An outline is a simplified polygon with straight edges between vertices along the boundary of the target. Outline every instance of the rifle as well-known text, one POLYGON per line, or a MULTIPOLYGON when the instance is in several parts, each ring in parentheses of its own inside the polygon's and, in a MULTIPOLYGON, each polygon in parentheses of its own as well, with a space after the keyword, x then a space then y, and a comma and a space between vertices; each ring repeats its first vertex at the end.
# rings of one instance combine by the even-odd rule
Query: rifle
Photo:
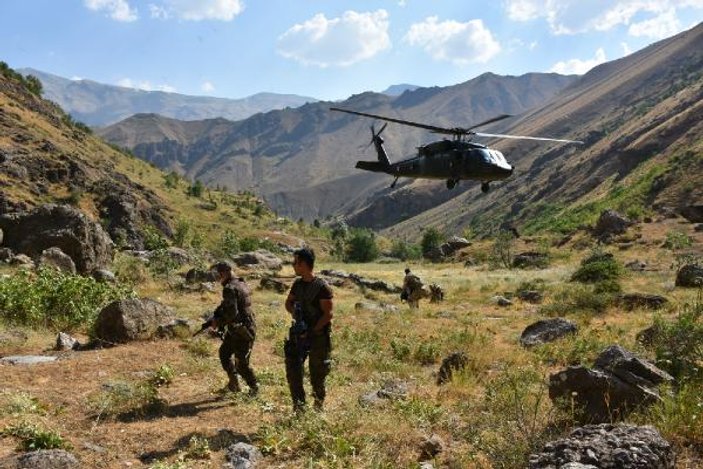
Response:
POLYGON ((311 342, 308 335, 309 331, 309 328, 303 317, 302 306, 299 302, 294 302, 294 320, 289 330, 289 338, 286 342, 285 346, 287 354, 295 355, 301 364, 303 363, 309 354, 311 346, 311 342))
POLYGON ((206 321, 202 323, 201 328, 192 335, 192 337, 196 337, 197 336, 205 331, 210 328, 215 321, 214 315, 209 317, 206 321))

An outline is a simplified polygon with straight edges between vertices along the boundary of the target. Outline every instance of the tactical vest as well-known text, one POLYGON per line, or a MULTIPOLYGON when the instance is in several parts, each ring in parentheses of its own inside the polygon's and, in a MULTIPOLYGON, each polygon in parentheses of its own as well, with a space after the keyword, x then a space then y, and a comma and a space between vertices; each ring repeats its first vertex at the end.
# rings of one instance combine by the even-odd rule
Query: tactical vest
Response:
POLYGON ((242 278, 232 278, 223 286, 223 290, 230 290, 228 291, 223 291, 223 295, 231 299, 230 294, 236 298, 236 311, 223 311, 223 317, 228 321, 234 323, 240 323, 245 325, 254 336, 256 331, 256 327, 254 315, 252 307, 250 288, 242 278))
MULTIPOLYGON (((304 321, 307 323, 309 328, 313 328, 324 314, 318 301, 316 299, 322 288, 326 286, 325 281, 320 278, 316 277, 310 282, 306 282, 301 279, 297 279, 292 286, 291 291, 296 301, 300 302, 302 309, 304 321)), ((329 330, 331 324, 326 324, 325 331, 329 330)))

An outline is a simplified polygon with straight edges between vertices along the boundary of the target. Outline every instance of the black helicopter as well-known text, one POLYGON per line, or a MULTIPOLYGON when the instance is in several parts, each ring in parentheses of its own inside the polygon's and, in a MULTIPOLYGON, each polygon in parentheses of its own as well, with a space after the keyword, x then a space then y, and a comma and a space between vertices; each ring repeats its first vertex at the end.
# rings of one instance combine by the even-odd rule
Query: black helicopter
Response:
POLYGON ((445 179, 447 188, 452 190, 461 179, 481 181, 481 192, 488 192, 490 182, 505 179, 512 175, 514 168, 506 160, 501 152, 471 141, 473 137, 488 137, 562 142, 582 144, 584 142, 563 139, 483 133, 475 132, 473 129, 511 117, 505 114, 492 118, 468 128, 446 128, 333 107, 329 110, 348 113, 426 129, 434 133, 451 135, 453 139, 432 142, 418 147, 418 155, 392 164, 383 145, 384 141, 380 135, 388 124, 384 124, 378 132, 371 126, 372 140, 378 155, 378 161, 357 161, 356 168, 369 171, 386 173, 396 177, 391 186, 392 189, 400 177, 439 179, 445 179))

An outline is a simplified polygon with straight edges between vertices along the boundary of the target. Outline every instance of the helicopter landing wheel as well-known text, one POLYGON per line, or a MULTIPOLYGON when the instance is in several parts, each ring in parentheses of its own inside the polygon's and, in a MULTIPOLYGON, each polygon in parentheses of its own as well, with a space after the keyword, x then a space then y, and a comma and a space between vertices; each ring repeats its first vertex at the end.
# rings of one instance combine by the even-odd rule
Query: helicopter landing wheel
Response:
POLYGON ((490 189, 489 182, 483 182, 481 185, 481 190, 483 193, 487 193, 489 190, 490 189))
POLYGON ((449 190, 453 189, 456 185, 458 181, 459 180, 453 179, 448 179, 446 182, 446 186, 449 190))

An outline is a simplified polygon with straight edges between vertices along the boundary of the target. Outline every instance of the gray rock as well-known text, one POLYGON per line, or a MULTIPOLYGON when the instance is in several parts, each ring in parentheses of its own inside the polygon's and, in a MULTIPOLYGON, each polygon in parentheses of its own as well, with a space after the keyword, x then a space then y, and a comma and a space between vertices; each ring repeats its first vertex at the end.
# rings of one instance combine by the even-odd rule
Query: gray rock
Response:
POLYGON ((675 286, 682 287, 700 287, 703 283, 703 267, 696 264, 687 264, 680 268, 677 273, 675 284, 675 286))
POLYGON ((401 287, 396 286, 380 280, 368 278, 352 273, 348 273, 344 271, 330 270, 322 270, 320 274, 327 277, 351 281, 358 285, 358 286, 372 290, 395 294, 399 293, 402 291, 401 287))
POLYGON ((259 285, 261 289, 270 290, 282 294, 288 292, 289 286, 285 282, 269 277, 265 277, 260 280, 260 285, 259 285))
POLYGON ((4 247, 3 247, 1 248, 0 249, 0 261, 3 262, 10 262, 14 254, 12 250, 12 249, 4 247))
POLYGON ((17 212, 0 216, 0 227, 5 233, 4 245, 14 250, 32 256, 38 256, 47 248, 58 247, 74 261, 77 271, 82 274, 87 274, 96 269, 106 267, 112 262, 113 250, 113 243, 100 224, 92 221, 80 211, 70 206, 49 204, 41 206, 29 212, 17 212))
POLYGON ((52 267, 62 272, 73 274, 76 274, 76 267, 71 257, 66 254, 58 247, 52 247, 42 251, 38 264, 41 267, 52 267))
POLYGON ((215 282, 219 281, 219 278, 216 272, 212 270, 204 270, 192 268, 186 273, 185 279, 187 283, 215 282))
POLYGON ((432 463, 428 461, 421 461, 420 464, 419 469, 434 469, 434 467, 432 463))
POLYGON ((543 268, 547 267, 549 263, 549 259, 547 255, 543 253, 532 251, 518 253, 513 259, 512 266, 515 268, 543 268))
POLYGON ((177 318, 165 324, 162 324, 157 327, 155 334, 156 337, 169 339, 178 338, 188 338, 192 335, 190 322, 186 319, 181 318, 177 318))
POLYGON ((263 458, 262 454, 259 449, 252 445, 242 442, 238 442, 227 447, 225 451, 225 456, 228 461, 231 468, 238 469, 248 469, 256 467, 263 458))
POLYGON ((624 294, 620 296, 620 300, 625 308, 628 310, 632 310, 636 308, 659 309, 663 307, 668 301, 668 299, 659 295, 635 293, 628 294, 624 294))
POLYGON ((454 372, 460 371, 464 369, 468 363, 468 358, 464 352, 455 352, 444 358, 438 372, 436 381, 438 385, 441 385, 452 380, 454 372))
POLYGON ((628 227, 634 223, 614 210, 605 210, 601 215, 594 228, 593 233, 596 237, 604 241, 608 241, 612 236, 625 233, 628 227))
POLYGON ((52 356, 46 356, 16 355, 14 356, 7 356, 0 358, 0 363, 4 364, 17 365, 32 365, 42 363, 47 363, 56 361, 58 357, 52 356))
POLYGON ((63 332, 59 332, 56 339, 55 350, 61 351, 74 350, 78 350, 81 345, 77 340, 68 334, 63 332))
POLYGON ((699 204, 695 205, 690 205, 682 208, 680 212, 682 216, 692 223, 703 223, 703 204, 699 204))
POLYGON ((420 460, 431 459, 433 458, 444 450, 445 444, 441 437, 435 434, 433 434, 429 437, 424 438, 420 444, 420 460))
POLYGON ((703 232, 703 223, 699 223, 694 227, 694 231, 697 232, 703 232))
POLYGON ((247 268, 259 268, 274 271, 280 271, 283 265, 282 260, 267 250, 260 249, 252 252, 241 253, 232 259, 237 266, 247 268))
POLYGON ((19 266, 20 268, 33 269, 35 268, 35 263, 30 257, 25 254, 15 254, 9 261, 10 265, 19 266))
POLYGON ((97 281, 103 283, 116 283, 117 281, 115 274, 112 271, 104 269, 97 269, 92 273, 92 277, 97 281))
POLYGON ((634 386, 641 386, 652 388, 660 384, 673 381, 673 377, 667 373, 648 362, 637 357, 619 345, 611 345, 601 352, 594 363, 594 366, 601 369, 609 372, 617 376, 624 381, 634 386))
POLYGON ((543 295, 540 291, 534 290, 520 290, 517 295, 520 300, 533 304, 540 304, 543 300, 543 295))
POLYGON ((599 424, 601 425, 588 425, 574 429, 569 437, 547 443, 541 452, 533 454, 529 457, 529 469, 539 469, 589 468, 596 467, 602 469, 672 469, 675 465, 675 454, 671 445, 661 437, 657 430, 650 426, 599 424))
POLYGON ((541 320, 527 326, 521 335, 520 342, 524 347, 530 347, 554 341, 567 335, 574 334, 578 332, 578 326, 573 322, 563 318, 552 318, 554 319, 541 320))
POLYGON ((136 340, 147 340, 153 338, 160 325, 167 324, 176 318, 172 309, 154 300, 146 298, 142 299, 131 298, 112 302, 101 310, 95 323, 94 330, 96 338, 104 342, 113 343, 121 343, 136 340))
POLYGON ((510 306, 514 303, 508 299, 502 296, 498 295, 493 297, 492 296, 492 301, 496 303, 498 305, 502 307, 505 307, 510 306))
POLYGON ((27 341, 28 337, 26 333, 22 331, 16 330, 9 330, 5 331, 0 331, 0 346, 16 344, 21 344, 27 341))
POLYGON ((359 404, 366 406, 380 406, 385 404, 389 400, 403 400, 407 398, 408 394, 408 385, 404 381, 392 379, 384 382, 379 390, 370 392, 359 397, 359 404))
POLYGON ((626 264, 625 265, 626 268, 632 271, 639 272, 644 271, 646 268, 647 264, 644 262, 638 260, 634 260, 626 264))
POLYGON ((64 450, 58 449, 52 449, 48 450, 39 450, 17 455, 11 455, 4 458, 0 459, 0 466, 4 469, 78 469, 80 466, 79 462, 74 455, 64 450))

